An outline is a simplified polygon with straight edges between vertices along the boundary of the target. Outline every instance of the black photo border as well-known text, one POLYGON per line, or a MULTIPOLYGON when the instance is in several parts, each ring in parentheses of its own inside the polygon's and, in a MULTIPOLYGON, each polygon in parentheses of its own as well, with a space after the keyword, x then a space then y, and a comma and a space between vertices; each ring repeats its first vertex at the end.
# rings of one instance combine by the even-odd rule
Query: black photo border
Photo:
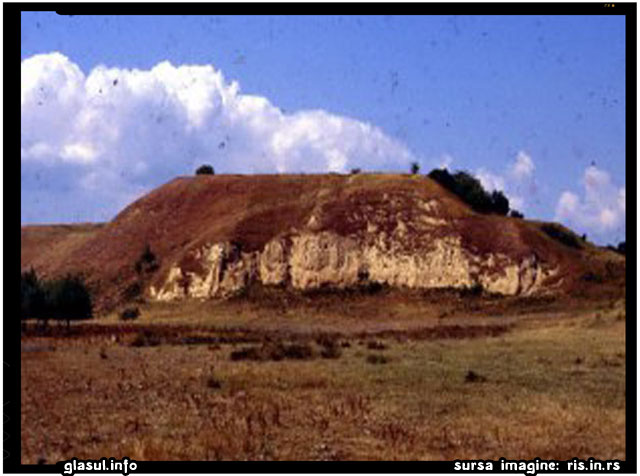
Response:
MULTIPOLYGON (((637 137, 636 133, 637 107, 637 4, 617 1, 614 8, 606 8, 603 3, 261 3, 4 3, 4 112, 4 235, 3 368, 4 372, 3 431, 3 460, 5 473, 61 473, 61 467, 54 464, 40 465, 20 464, 20 417, 20 321, 17 317, 18 309, 20 258, 20 183, 20 113, 21 11, 55 11, 63 15, 110 15, 239 14, 328 14, 487 15, 624 15, 626 27, 626 171, 627 212, 626 231, 627 252, 626 281, 627 288, 626 299, 626 458, 621 464, 621 473, 637 473, 636 439, 637 435, 637 307, 636 284, 637 260, 637 188, 636 177, 637 137)), ((144 461, 139 463, 136 473, 440 473, 455 473, 453 461, 405 462, 377 461, 303 462, 262 462, 144 461)))

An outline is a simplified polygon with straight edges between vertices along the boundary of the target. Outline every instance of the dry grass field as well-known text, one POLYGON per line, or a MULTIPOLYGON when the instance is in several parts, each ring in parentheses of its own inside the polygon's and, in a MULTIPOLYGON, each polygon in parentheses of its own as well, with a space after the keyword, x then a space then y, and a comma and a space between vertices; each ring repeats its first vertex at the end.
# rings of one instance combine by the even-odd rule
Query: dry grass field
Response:
POLYGON ((625 318, 624 301, 512 300, 508 298, 456 297, 455 293, 437 295, 390 293, 373 296, 292 296, 259 294, 223 302, 196 302, 143 306, 141 319, 124 324, 115 315, 41 334, 31 323, 22 335, 22 463, 53 462, 69 458, 129 457, 138 460, 443 460, 481 458, 572 458, 625 459, 625 318))

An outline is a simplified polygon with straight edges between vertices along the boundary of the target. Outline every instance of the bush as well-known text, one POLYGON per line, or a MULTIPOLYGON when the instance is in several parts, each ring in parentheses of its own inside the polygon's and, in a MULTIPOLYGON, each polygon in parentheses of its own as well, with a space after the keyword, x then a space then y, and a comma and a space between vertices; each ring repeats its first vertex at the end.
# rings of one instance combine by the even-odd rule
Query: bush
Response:
POLYGON ((385 364, 389 362, 389 360, 386 356, 382 355, 372 354, 367 356, 366 361, 371 364, 385 364))
POLYGON ((212 376, 211 376, 207 378, 206 382, 206 386, 211 389, 220 389, 222 386, 222 382, 218 379, 212 376))
POLYGON ((139 258, 136 262, 134 266, 135 270, 138 274, 147 274, 155 272, 159 268, 159 264, 157 259, 154 253, 152 252, 149 244, 146 244, 139 258))
POLYGON ((523 213, 520 212, 514 209, 510 211, 509 216, 513 218, 521 219, 525 218, 524 217, 523 213))
POLYGON ((136 307, 132 307, 134 308, 127 308, 122 311, 120 315, 120 319, 123 320, 133 320, 137 319, 140 315, 140 310, 136 307))
POLYGON ((476 178, 470 174, 464 171, 459 171, 452 175, 445 169, 434 169, 427 175, 432 179, 439 183, 439 184, 459 197, 475 211, 481 213, 493 213, 506 216, 509 211, 509 202, 502 191, 494 191, 490 194, 483 188, 481 182, 476 178))
POLYGON ((361 173, 361 169, 359 168, 355 168, 351 169, 350 173, 353 175, 359 174, 361 173))
POLYGON ((484 286, 480 283, 476 282, 471 286, 461 288, 459 293, 461 297, 475 297, 482 296, 484 292, 484 286))
POLYGON ((411 165, 411 173, 414 175, 419 173, 420 169, 420 165, 416 162, 412 162, 411 165))
POLYGON ((306 360, 314 357, 313 348, 307 344, 287 344, 278 343, 274 344, 264 344, 261 346, 246 347, 237 351, 232 352, 230 357, 232 361, 248 360, 257 361, 279 361, 287 359, 298 360, 306 360))
POLYGON ((335 359, 339 358, 343 354, 337 341, 333 336, 323 335, 316 339, 316 343, 322 347, 320 354, 322 358, 329 359, 335 359))
POLYGON ((122 296, 125 301, 131 301, 136 299, 140 297, 142 293, 142 287, 139 281, 135 281, 124 289, 122 296))
POLYGON ((541 230, 550 237, 566 246, 571 247, 577 249, 581 249, 581 245, 577 237, 572 234, 567 232, 562 229, 557 225, 553 224, 546 224, 541 227, 541 230))
POLYGON ((206 164, 202 164, 196 171, 196 175, 214 175, 215 173, 214 168, 210 165, 206 164))
POLYGON ((387 348, 385 344, 381 342, 377 341, 371 341, 367 343, 367 348, 371 350, 384 350, 387 348))
POLYGON ((591 271, 588 271, 581 276, 581 279, 586 282, 591 282, 599 284, 603 284, 604 280, 601 275, 598 274, 591 271))
POLYGON ((145 330, 145 331, 138 333, 135 338, 131 343, 131 346, 136 347, 148 347, 159 346, 163 341, 160 335, 155 334, 149 330, 145 330))
POLYGON ((487 378, 477 373, 472 370, 470 370, 466 373, 464 381, 468 383, 486 382, 487 378))

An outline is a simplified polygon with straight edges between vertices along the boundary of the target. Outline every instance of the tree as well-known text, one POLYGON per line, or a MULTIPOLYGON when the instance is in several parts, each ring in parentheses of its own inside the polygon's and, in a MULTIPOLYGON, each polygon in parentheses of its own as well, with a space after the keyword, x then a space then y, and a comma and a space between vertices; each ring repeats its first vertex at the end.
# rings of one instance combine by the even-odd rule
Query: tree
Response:
POLYGON ((500 215, 506 216, 509 211, 509 202, 508 200, 502 191, 493 191, 491 196, 492 202, 492 209, 493 213, 496 213, 500 215))
POLYGON ((214 175, 215 173, 214 169, 211 165, 207 164, 202 164, 196 171, 196 175, 214 175))
POLYGON ((475 177, 468 173, 463 171, 459 171, 453 175, 455 186, 454 192, 470 205, 475 210, 481 213, 490 213, 492 210, 492 198, 483 188, 480 181, 475 177))
POLYGON ((35 318, 40 319, 45 319, 46 326, 46 319, 45 306, 46 302, 44 289, 33 268, 28 271, 21 274, 21 319, 35 318))
POLYGON ((411 172, 413 175, 418 174, 420 169, 420 165, 416 162, 412 162, 411 165, 411 172))
POLYGON ((524 217, 523 213, 519 212, 518 210, 512 209, 509 214, 510 217, 515 218, 521 219, 524 218, 524 217))
POLYGON ((46 312, 52 318, 58 320, 66 320, 68 328, 71 320, 79 320, 93 318, 93 305, 91 296, 83 280, 78 276, 67 275, 66 277, 50 281, 46 284, 46 312))
POLYGON ((481 213, 494 213, 506 216, 509 211, 509 201, 502 191, 494 191, 490 194, 484 189, 480 181, 475 177, 469 173, 464 171, 459 171, 452 175, 445 169, 434 169, 427 175, 432 179, 459 197, 475 211, 481 213))
POLYGON ((352 168, 350 172, 352 175, 359 174, 361 173, 361 169, 359 168, 352 168))

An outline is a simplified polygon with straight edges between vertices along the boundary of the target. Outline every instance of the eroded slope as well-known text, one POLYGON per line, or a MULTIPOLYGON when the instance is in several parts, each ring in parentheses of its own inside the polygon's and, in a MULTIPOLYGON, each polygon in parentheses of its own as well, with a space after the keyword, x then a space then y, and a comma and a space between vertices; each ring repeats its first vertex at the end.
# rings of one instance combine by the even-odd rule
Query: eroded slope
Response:
POLYGON ((110 309, 131 297, 131 289, 138 289, 149 298, 160 300, 226 297, 243 291, 251 282, 303 290, 324 287, 342 288, 375 284, 413 288, 467 288, 479 285, 491 292, 513 295, 564 291, 589 284, 582 278, 586 272, 617 283, 624 278, 624 258, 586 244, 574 250, 542 233, 540 224, 518 219, 477 214, 426 176, 366 174, 358 175, 197 176, 176 179, 130 205, 111 222, 65 248, 56 261, 41 258, 45 252, 39 244, 37 252, 26 250, 23 230, 23 267, 33 265, 50 275, 70 271, 83 272, 96 293, 100 309, 110 309), (135 264, 147 243, 157 258, 159 266, 150 273, 136 272, 135 264))

